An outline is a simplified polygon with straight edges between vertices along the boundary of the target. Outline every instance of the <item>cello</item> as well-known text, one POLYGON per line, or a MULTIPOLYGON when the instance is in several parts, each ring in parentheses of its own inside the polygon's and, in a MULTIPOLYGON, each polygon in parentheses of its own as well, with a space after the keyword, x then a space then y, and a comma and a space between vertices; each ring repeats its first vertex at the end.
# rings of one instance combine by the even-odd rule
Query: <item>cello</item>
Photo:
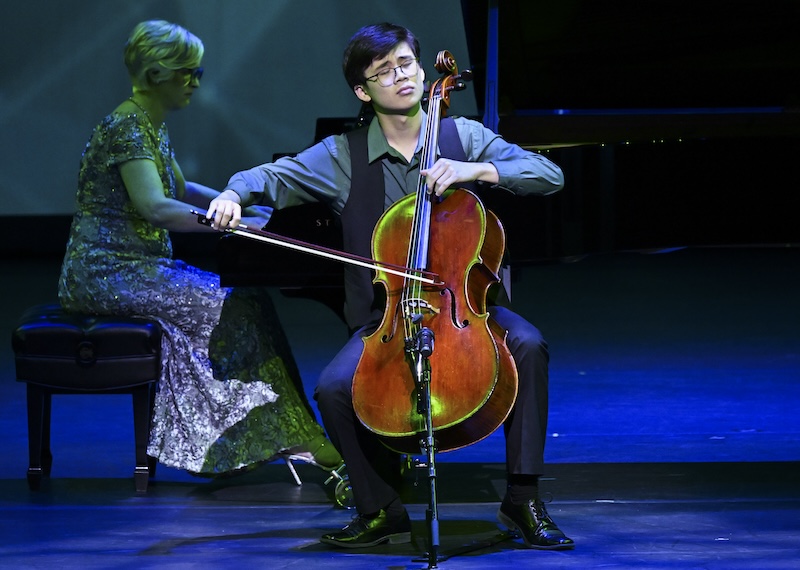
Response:
MULTIPOLYGON (((517 370, 505 340, 506 332, 491 319, 486 308, 489 287, 500 280, 498 275, 505 246, 505 234, 499 219, 484 207, 476 195, 465 189, 448 189, 441 198, 429 191, 424 177, 420 176, 416 192, 398 200, 379 218, 372 235, 372 258, 379 262, 405 267, 412 277, 389 273, 377 267, 373 282, 384 287, 387 301, 381 322, 375 332, 363 338, 364 347, 352 383, 353 406, 360 423, 378 435, 386 446, 401 453, 414 454, 426 447, 442 451, 456 450, 479 441, 494 432, 508 417, 517 395, 517 370), (439 276, 434 284, 413 278, 414 274, 439 276), (426 444, 419 436, 426 431, 433 435, 426 444)), ((452 54, 442 50, 437 56, 435 67, 444 76, 431 85, 420 170, 431 167, 438 157, 439 124, 449 106, 450 93, 465 87, 452 54)))

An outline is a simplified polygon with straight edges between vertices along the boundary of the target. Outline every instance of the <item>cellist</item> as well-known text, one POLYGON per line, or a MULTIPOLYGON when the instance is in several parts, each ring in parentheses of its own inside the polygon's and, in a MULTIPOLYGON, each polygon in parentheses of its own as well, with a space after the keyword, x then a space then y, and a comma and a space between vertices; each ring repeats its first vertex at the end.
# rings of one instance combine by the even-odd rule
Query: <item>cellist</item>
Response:
MULTIPOLYGON (((293 157, 285 157, 233 175, 221 196, 212 202, 207 214, 217 228, 236 228, 243 207, 254 204, 284 207, 315 200, 328 204, 341 219, 345 242, 363 248, 377 217, 367 204, 379 193, 377 205, 387 208, 404 196, 415 191, 420 176, 425 176, 428 188, 438 196, 451 187, 479 180, 522 195, 555 193, 564 186, 560 168, 541 155, 511 144, 479 123, 462 117, 453 120, 465 161, 441 157, 429 169, 420 171, 421 134, 428 118, 422 106, 425 73, 420 62, 419 42, 410 30, 386 23, 363 27, 354 34, 344 52, 342 72, 359 101, 371 105, 375 116, 360 136, 332 135, 293 157), (368 175, 370 164, 378 164, 377 177, 368 175)), ((345 316, 353 335, 321 374, 315 395, 327 434, 345 459, 358 515, 341 530, 322 535, 321 542, 344 548, 364 548, 388 542, 394 544, 410 541, 411 522, 396 490, 399 477, 400 460, 354 414, 351 383, 363 348, 362 338, 376 329, 383 314, 382 299, 364 281, 364 273, 345 271, 345 316)), ((548 402, 548 348, 539 330, 523 318, 502 306, 491 306, 488 313, 508 334, 506 340, 518 372, 518 397, 503 427, 506 438, 507 490, 497 517, 507 527, 517 529, 528 547, 542 549, 569 549, 575 546, 548 514, 538 494, 538 478, 543 474, 548 402)), ((450 358, 469 358, 469 354, 453 354, 450 358)))

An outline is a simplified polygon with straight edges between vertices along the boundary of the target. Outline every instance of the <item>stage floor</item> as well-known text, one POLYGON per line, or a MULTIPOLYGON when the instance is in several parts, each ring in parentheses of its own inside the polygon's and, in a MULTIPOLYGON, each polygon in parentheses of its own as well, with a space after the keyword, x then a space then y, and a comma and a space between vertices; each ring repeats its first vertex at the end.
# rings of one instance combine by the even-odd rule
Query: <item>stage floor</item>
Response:
MULTIPOLYGON (((574 552, 528 551, 519 540, 506 535, 494 516, 505 485, 501 434, 462 450, 438 456, 439 516, 442 568, 643 568, 796 569, 800 558, 800 315, 800 251, 790 248, 684 249, 662 254, 620 253, 523 268, 513 282, 514 308, 541 328, 551 347, 551 410, 547 453, 548 471, 542 483, 551 516, 577 542, 574 552)), ((427 470, 407 472, 405 494, 413 521, 412 544, 343 552, 318 543, 319 535, 348 523, 353 513, 334 505, 323 473, 309 466, 297 466, 305 484, 296 486, 285 464, 271 463, 239 477, 206 481, 160 465, 147 495, 137 496, 132 483, 133 445, 129 396, 57 396, 53 405, 53 473, 40 492, 30 492, 26 485, 27 451, 24 385, 15 381, 10 343, 0 351, 0 425, 4 460, 0 466, 0 568, 218 568, 258 566, 272 568, 425 568, 428 533, 425 522, 428 494, 427 470)), ((278 306, 310 393, 321 368, 345 339, 344 327, 328 309, 303 299, 281 299, 278 306)), ((8 332, 25 306, 54 300, 59 259, 0 259, 3 276, 2 317, 8 332)))

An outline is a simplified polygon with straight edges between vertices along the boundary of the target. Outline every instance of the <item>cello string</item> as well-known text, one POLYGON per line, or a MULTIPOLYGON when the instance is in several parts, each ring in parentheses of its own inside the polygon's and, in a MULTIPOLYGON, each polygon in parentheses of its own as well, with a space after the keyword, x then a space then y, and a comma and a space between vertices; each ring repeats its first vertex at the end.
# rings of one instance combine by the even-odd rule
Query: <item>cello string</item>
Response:
MULTIPOLYGON (((424 177, 419 175, 415 200, 413 222, 409 245, 407 266, 414 270, 424 270, 427 263, 427 251, 422 251, 423 246, 427 250, 428 242, 427 236, 422 236, 423 232, 430 233, 430 194, 424 177)), ((420 323, 411 317, 413 313, 422 314, 422 288, 419 283, 414 282, 409 285, 409 280, 405 279, 403 294, 405 313, 404 323, 406 339, 412 340, 420 328, 420 323)), ((431 118, 437 116, 439 105, 438 96, 434 93, 430 99, 420 160, 420 171, 429 167, 434 163, 436 149, 436 122, 431 118)))

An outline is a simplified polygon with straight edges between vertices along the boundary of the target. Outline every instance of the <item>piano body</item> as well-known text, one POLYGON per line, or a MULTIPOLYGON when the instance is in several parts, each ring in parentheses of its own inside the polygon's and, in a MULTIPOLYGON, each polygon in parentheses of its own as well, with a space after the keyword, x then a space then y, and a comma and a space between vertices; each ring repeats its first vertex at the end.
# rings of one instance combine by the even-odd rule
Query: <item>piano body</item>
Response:
MULTIPOLYGON (((514 197, 501 192, 479 192, 489 208, 496 212, 505 224, 511 268, 593 253, 692 246, 800 243, 800 191, 800 93, 800 37, 796 32, 800 2, 651 2, 644 11, 637 2, 506 2, 465 0, 462 4, 479 107, 484 109, 483 121, 511 141, 547 155, 565 171, 565 190, 549 197, 514 197)), ((341 305, 341 268, 338 263, 234 237, 219 240, 218 269, 226 285, 264 285, 278 287, 286 293, 317 298, 338 312, 341 305)), ((323 205, 314 204, 275 212, 268 230, 331 247, 340 248, 341 238, 332 215, 323 205)), ((316 139, 354 123, 355 118, 319 120, 316 139)))

